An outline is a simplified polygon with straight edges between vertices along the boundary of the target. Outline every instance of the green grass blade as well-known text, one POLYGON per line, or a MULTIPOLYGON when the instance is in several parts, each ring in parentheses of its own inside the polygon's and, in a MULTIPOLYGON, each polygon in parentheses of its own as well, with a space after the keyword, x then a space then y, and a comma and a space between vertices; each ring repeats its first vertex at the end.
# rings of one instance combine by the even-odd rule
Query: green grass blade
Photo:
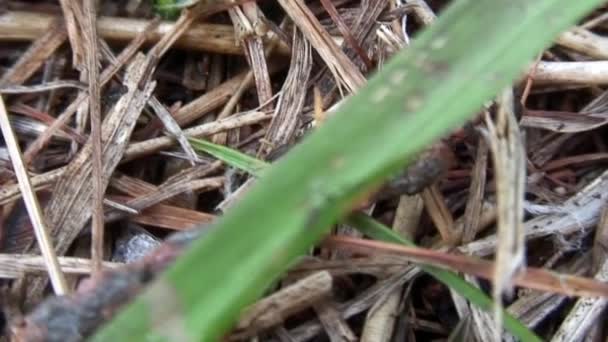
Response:
MULTIPOLYGON (((214 155, 215 157, 232 166, 238 168, 257 177, 262 168, 270 164, 252 157, 241 152, 221 145, 217 145, 200 139, 191 139, 191 143, 196 150, 214 155), (249 165, 258 165, 256 168, 246 167, 249 165)), ((421 265, 420 268, 433 276, 480 308, 489 312, 493 309, 492 300, 478 288, 473 286, 456 273, 425 265, 421 265)), ((355 214, 348 217, 348 223, 359 230, 366 235, 375 239, 388 242, 399 243, 408 246, 416 246, 413 242, 398 235, 392 230, 379 222, 368 216, 363 214, 355 214)), ((542 341, 522 323, 511 315, 505 310, 503 310, 503 317, 505 317, 505 328, 514 336, 523 341, 542 341)))
POLYGON ((358 198, 395 172, 431 142, 463 122, 517 76, 525 62, 529 62, 557 34, 601 1, 537 0, 504 0, 486 1, 454 0, 435 23, 416 38, 410 47, 396 56, 354 96, 343 104, 338 113, 264 173, 257 183, 235 207, 217 222, 214 230, 198 241, 167 271, 93 339, 97 341, 113 341, 128 338, 132 341, 168 340, 216 341, 233 325, 243 307, 253 302, 294 260, 322 237, 330 226, 346 214, 358 198))
MULTIPOLYGON (((493 304, 492 300, 476 287, 463 279, 457 274, 453 272, 426 265, 418 265, 422 270, 431 275, 480 308, 489 312, 493 311, 493 304)), ((348 218, 348 223, 366 235, 374 239, 389 242, 398 243, 409 246, 416 246, 413 242, 397 235, 394 231, 368 216, 357 213, 348 218)), ((518 320, 505 310, 503 310, 504 324, 505 328, 514 336, 522 341, 543 341, 518 320)))
POLYGON ((228 147, 212 143, 202 139, 189 138, 190 143, 194 149, 211 155, 231 166, 249 173, 256 176, 260 176, 263 169, 268 165, 266 162, 250 156, 228 147))
POLYGON ((156 13, 160 15, 165 19, 174 19, 178 17, 181 9, 191 6, 197 2, 197 0, 154 0, 154 9, 156 13))

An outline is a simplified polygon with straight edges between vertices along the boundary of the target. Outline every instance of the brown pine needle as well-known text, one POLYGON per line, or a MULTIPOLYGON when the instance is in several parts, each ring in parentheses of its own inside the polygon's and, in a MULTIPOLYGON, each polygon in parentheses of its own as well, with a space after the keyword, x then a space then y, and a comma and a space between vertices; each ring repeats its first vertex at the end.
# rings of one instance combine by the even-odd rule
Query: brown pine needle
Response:
MULTIPOLYGON (((325 246, 347 249, 365 254, 377 255, 381 253, 395 254, 403 256, 405 261, 425 264, 445 269, 449 269, 490 280, 494 277, 495 262, 488 261, 467 256, 448 253, 416 247, 409 247, 398 244, 340 236, 330 236, 325 241, 325 246)), ((571 296, 591 297, 595 296, 608 297, 608 284, 588 278, 562 274, 540 268, 528 267, 521 270, 513 276, 513 283, 516 285, 542 291, 546 291, 571 296)))

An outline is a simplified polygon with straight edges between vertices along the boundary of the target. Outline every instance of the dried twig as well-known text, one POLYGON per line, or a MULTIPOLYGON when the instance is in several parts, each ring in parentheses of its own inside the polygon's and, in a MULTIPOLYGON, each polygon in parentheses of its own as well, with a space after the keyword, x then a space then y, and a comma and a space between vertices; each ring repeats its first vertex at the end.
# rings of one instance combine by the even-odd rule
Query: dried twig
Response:
MULTIPOLYGON (((240 115, 234 115, 222 120, 215 121, 197 126, 184 130, 184 135, 191 137, 197 137, 209 135, 244 126, 253 124, 270 119, 271 115, 261 112, 251 112, 240 115)), ((153 153, 165 148, 172 146, 176 141, 170 137, 160 137, 130 144, 125 154, 125 158, 129 160, 153 153)))
POLYGON ((247 309, 241 316, 234 332, 229 338, 232 340, 241 339, 252 336, 257 332, 279 324, 292 314, 300 311, 308 307, 315 302, 324 298, 331 293, 332 285, 332 277, 327 271, 321 271, 313 274, 300 280, 293 284, 286 287, 263 299, 247 309))
POLYGON ((483 201, 485 189, 487 164, 488 146, 485 140, 481 137, 480 137, 477 148, 474 168, 472 172, 472 180, 469 189, 469 196, 467 200, 464 217, 464 224, 462 232, 462 242, 467 243, 473 241, 480 227, 482 212, 484 201, 483 201))
POLYGON ((525 245, 523 219, 523 203, 525 192, 525 151, 522 144, 522 139, 513 109, 514 102, 512 89, 509 88, 502 93, 497 101, 499 106, 496 126, 486 113, 487 132, 485 134, 492 152, 497 194, 498 218, 498 244, 496 250, 496 263, 493 280, 494 315, 496 324, 494 340, 499 341, 502 334, 502 294, 505 290, 510 291, 513 277, 521 267, 525 267, 525 245))
POLYGON ((592 61, 570 62, 557 62, 539 61, 531 74, 533 81, 537 84, 577 84, 589 86, 594 85, 602 85, 608 83, 608 61, 592 61))
POLYGON ((184 230, 191 230, 203 224, 208 224, 216 220, 216 216, 214 215, 205 213, 194 210, 163 204, 157 204, 149 207, 136 215, 130 217, 129 221, 144 225, 169 229, 177 231, 184 230))
POLYGON ((18 142, 12 130, 2 97, 0 97, 0 127, 10 155, 21 192, 24 197, 24 201, 33 226, 35 235, 44 259, 54 291, 58 294, 64 294, 68 292, 64 277, 59 266, 53 245, 51 241, 45 220, 27 174, 27 170, 23 162, 18 142))
MULTIPOLYGON (((34 255, 14 254, 0 254, 0 278, 13 279, 21 277, 25 274, 41 274, 47 270, 47 266, 43 257, 34 255)), ((79 274, 83 275, 90 274, 93 269, 91 261, 87 259, 68 257, 58 257, 58 263, 62 272, 66 274, 79 274)), ((102 269, 114 269, 120 267, 120 264, 111 262, 102 262, 102 269)))
POLYGON ((590 31, 579 27, 575 27, 563 33, 556 39, 556 43, 560 45, 581 53, 590 57, 601 60, 608 58, 608 38, 603 37, 593 33, 590 31))
MULTIPOLYGON (((60 0, 60 2, 70 43, 72 50, 72 63, 78 70, 83 63, 83 52, 82 50, 84 46, 81 42, 80 26, 78 20, 82 18, 82 11, 79 2, 71 0, 60 0)), ((43 32, 49 25, 48 24, 43 26, 43 29, 39 32, 43 32)), ((30 18, 35 20, 40 18, 30 18)), ((7 14, 5 13, 3 17, 7 14)))
MULTIPOLYGON (((217 189, 223 184, 224 178, 222 177, 211 177, 196 180, 188 181, 167 182, 155 190, 133 199, 125 203, 125 205, 138 211, 143 210, 186 191, 205 190, 217 189)), ((111 221, 116 220, 125 216, 125 212, 118 212, 114 211, 108 215, 107 219, 111 221)))
MULTIPOLYGON (((188 29, 201 14, 199 6, 204 11, 207 7, 205 3, 200 3, 191 11, 184 11, 182 15, 170 31, 166 33, 148 53, 146 62, 148 70, 147 80, 155 69, 157 64, 160 59, 168 50, 188 29)), ((156 97, 152 96, 149 103, 168 132, 174 136, 189 158, 192 165, 198 160, 197 155, 187 140, 179 125, 169 112, 156 97)), ((110 60, 116 60, 107 46, 105 51, 110 60)))
POLYGON ((281 90, 279 100, 272 119, 267 129, 266 135, 260 149, 260 154, 266 156, 273 150, 278 147, 287 144, 292 141, 299 122, 299 116, 304 105, 306 93, 302 86, 307 84, 312 67, 312 58, 310 46, 301 33, 294 28, 293 47, 291 63, 287 77, 281 90))
MULTIPOLYGON (((233 28, 228 25, 197 23, 184 33, 183 37, 176 41, 175 45, 181 48, 225 54, 241 55, 244 50, 236 43, 233 28)), ((0 39, 7 40, 35 40, 47 31, 51 23, 57 16, 41 13, 9 11, 0 15, 0 39)), ((110 41, 127 43, 142 33, 149 25, 150 21, 141 19, 110 17, 99 17, 98 22, 99 36, 110 41)), ((173 28, 174 23, 170 22, 163 22, 155 29, 147 32, 147 42, 152 44, 173 28)), ((289 53, 288 47, 280 43, 277 50, 284 55, 289 53)))
MULTIPOLYGON (((61 177, 65 170, 65 166, 45 173, 40 175, 35 175, 30 178, 31 184, 34 190, 38 190, 42 189, 47 188, 52 185, 55 181, 61 177)), ((4 205, 21 197, 20 189, 18 184, 7 184, 0 187, 0 205, 4 205)))
POLYGON ((459 234, 456 230, 453 217, 445 203, 445 199, 435 184, 431 186, 423 190, 421 195, 427 212, 432 219, 435 226, 438 230, 444 243, 451 245, 455 243, 459 234))
POLYGON ((87 72, 88 89, 89 99, 89 114, 91 129, 90 141, 92 145, 91 163, 92 167, 92 199, 91 203, 92 231, 91 255, 94 267, 97 271, 101 271, 101 265, 103 258, 104 225, 103 206, 103 201, 105 190, 103 183, 101 125, 101 107, 100 98, 101 94, 99 84, 99 74, 98 45, 96 23, 96 3, 92 0, 85 0, 83 11, 84 15, 81 24, 81 32, 84 43, 86 72, 87 72))
MULTIPOLYGON (((239 7, 233 7, 229 11, 237 36, 243 45, 245 54, 248 58, 255 80, 258 98, 258 103, 261 105, 265 104, 264 109, 272 110, 272 105, 268 103, 272 96, 272 89, 267 65, 265 55, 265 51, 262 38, 266 35, 268 29, 265 24, 266 20, 261 10, 255 2, 248 2, 239 7)), ((273 41, 272 45, 276 45, 273 41)))
POLYGON ((31 93, 48 91, 56 89, 65 88, 76 88, 82 90, 86 90, 86 86, 80 82, 74 81, 52 81, 50 82, 46 82, 42 84, 26 86, 18 86, 14 85, 6 86, 0 88, 0 93, 5 94, 14 94, 31 93))

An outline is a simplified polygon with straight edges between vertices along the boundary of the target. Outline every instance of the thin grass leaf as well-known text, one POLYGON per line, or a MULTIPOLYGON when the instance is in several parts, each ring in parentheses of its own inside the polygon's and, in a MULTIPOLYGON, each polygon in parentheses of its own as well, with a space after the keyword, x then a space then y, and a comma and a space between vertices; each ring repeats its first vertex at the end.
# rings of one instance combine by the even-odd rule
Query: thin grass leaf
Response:
MULTIPOLYGON (((270 164, 247 155, 239 151, 227 147, 196 139, 191 139, 194 149, 211 154, 220 160, 234 167, 238 168, 255 176, 259 176, 259 172, 263 167, 271 165, 270 164), (249 167, 251 165, 257 165, 257 168, 249 167)), ((455 273, 430 266, 420 265, 421 269, 430 274, 484 310, 489 310, 492 306, 492 300, 479 289, 471 284, 455 273), (460 289, 467 289, 461 293, 460 289)), ((368 216, 363 214, 355 214, 348 218, 349 223, 366 235, 378 240, 403 244, 407 246, 416 246, 413 242, 400 236, 391 229, 368 216)), ((505 328, 515 336, 524 341, 541 340, 523 324, 503 309, 502 316, 507 318, 505 328)))
MULTIPOLYGON (((419 265, 420 268, 434 277, 485 311, 492 312, 493 308, 493 301, 480 290, 463 279, 456 273, 430 266, 423 265, 419 265)), ((348 218, 347 222, 366 235, 374 239, 389 242, 399 243, 408 246, 416 246, 412 241, 402 238, 390 229, 377 221, 363 214, 355 214, 348 218)), ((543 341, 531 331, 523 324, 509 313, 503 309, 502 312, 505 327, 511 334, 523 341, 543 341)))
POLYGON ((171 340, 216 341, 234 324, 243 307, 253 302, 292 262, 320 239, 361 197, 404 166, 433 141, 462 123, 521 72, 523 63, 531 60, 555 36, 600 1, 577 2, 562 0, 531 1, 525 0, 476 1, 454 0, 430 28, 421 33, 409 48, 395 56, 366 86, 344 103, 333 117, 269 169, 239 203, 217 222, 214 230, 198 241, 167 271, 92 340, 97 341, 116 341, 128 336, 131 341, 166 341, 171 340))
POLYGON ((156 0, 154 2, 154 10, 165 19, 175 19, 180 14, 181 9, 189 7, 197 3, 199 1, 197 0, 156 0))
POLYGON ((225 146, 212 143, 205 140, 193 138, 189 138, 189 141, 193 148, 198 151, 207 153, 231 166, 249 173, 256 176, 260 176, 262 170, 268 166, 269 164, 254 157, 252 157, 233 149, 225 146))

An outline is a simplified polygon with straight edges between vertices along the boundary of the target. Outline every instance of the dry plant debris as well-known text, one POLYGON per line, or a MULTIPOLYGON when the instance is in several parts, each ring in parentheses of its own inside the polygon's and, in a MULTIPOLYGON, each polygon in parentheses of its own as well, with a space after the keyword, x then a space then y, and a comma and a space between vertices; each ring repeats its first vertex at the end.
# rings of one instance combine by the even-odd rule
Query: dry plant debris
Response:
MULTIPOLYGON (((399 49, 406 49, 411 36, 435 20, 449 0, 359 0, 199 1, 184 9, 176 22, 157 18, 152 1, 7 1, 0 14, 0 120, 4 137, 0 151, 0 273, 3 296, 4 335, 23 341, 78 340, 90 335, 172 262, 194 238, 203 238, 213 221, 239 199, 256 178, 193 149, 187 139, 198 136, 272 163, 330 116, 341 100, 365 85, 368 77, 399 49), (54 298, 47 284, 50 277, 54 293, 68 295, 54 298), (180 232, 161 243, 173 230, 180 232)), ((608 333, 603 323, 607 306, 608 142, 605 138, 608 106, 608 7, 601 8, 557 39, 519 81, 480 111, 478 117, 419 156, 415 164, 355 207, 391 227, 398 235, 417 242, 421 249, 371 241, 342 226, 245 312, 226 340, 295 341, 376 341, 450 339, 464 336, 476 340, 511 339, 494 318, 421 271, 416 261, 457 271, 542 337, 556 341, 605 340, 608 333)))

